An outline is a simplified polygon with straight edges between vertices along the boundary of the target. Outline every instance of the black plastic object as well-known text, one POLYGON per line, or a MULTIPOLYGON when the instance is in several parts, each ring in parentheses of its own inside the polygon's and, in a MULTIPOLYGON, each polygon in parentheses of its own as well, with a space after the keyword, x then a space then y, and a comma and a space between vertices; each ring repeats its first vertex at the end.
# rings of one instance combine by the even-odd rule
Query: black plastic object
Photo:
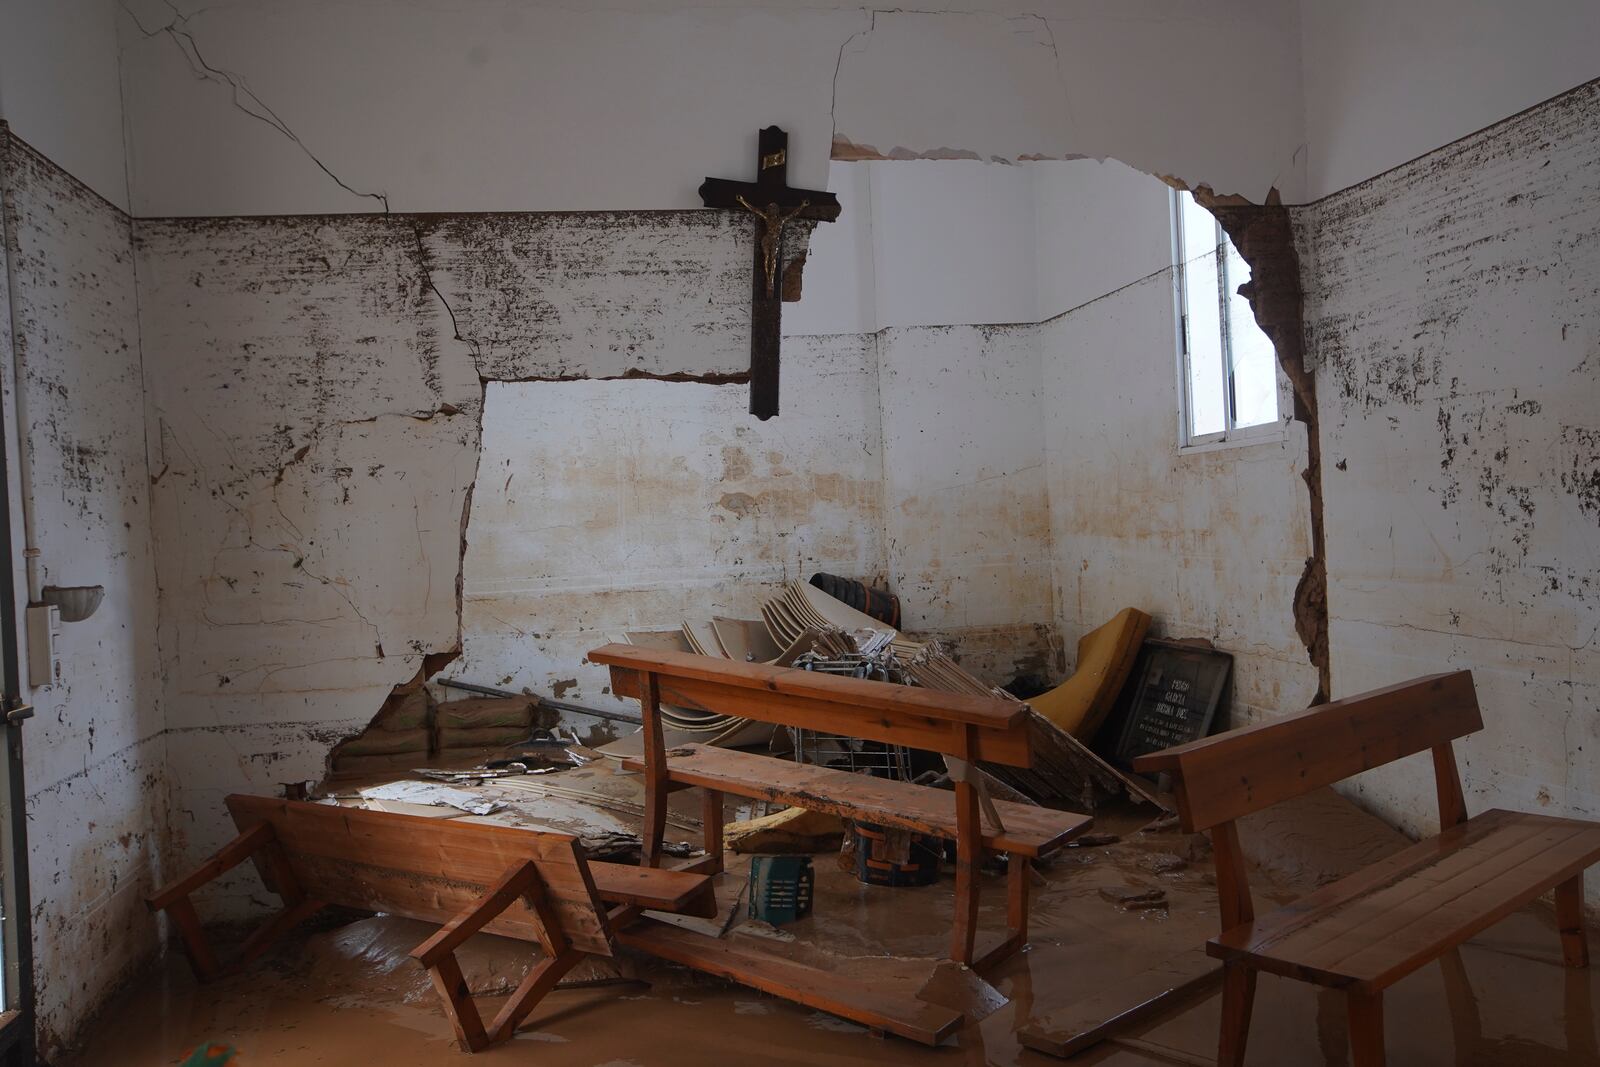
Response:
POLYGON ((878 824, 855 822, 854 827, 856 838, 856 873, 858 880, 866 884, 896 887, 932 885, 938 878, 944 850, 942 839, 918 833, 910 833, 909 855, 904 863, 898 863, 884 857, 887 834, 886 828, 878 824))
POLYGON ((810 584, 851 607, 897 630, 901 628, 901 610, 899 598, 888 591, 869 586, 862 582, 825 573, 819 572, 810 577, 810 584))

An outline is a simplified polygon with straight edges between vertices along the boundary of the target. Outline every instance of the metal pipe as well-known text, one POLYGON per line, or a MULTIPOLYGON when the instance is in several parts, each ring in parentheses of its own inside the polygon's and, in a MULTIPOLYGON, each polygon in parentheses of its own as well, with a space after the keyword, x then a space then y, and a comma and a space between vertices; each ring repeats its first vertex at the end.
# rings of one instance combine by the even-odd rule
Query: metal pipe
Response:
MULTIPOLYGON (((35 1001, 22 722, 32 713, 24 704, 17 612, 9 483, 0 485, 0 671, 3 675, 3 723, 0 734, 3 738, 4 822, 0 829, 4 883, 0 899, 5 914, 0 933, 4 966, 5 1008, 19 1012, 9 1025, 0 1026, 0 1063, 7 1067, 32 1067, 36 1062, 35 1035, 35 1001)), ((10 258, 14 245, 10 222, 13 205, 7 180, 11 150, 9 129, 0 121, 0 268, 7 275, 7 295, 12 323, 11 346, 17 347, 15 270, 10 258)), ((10 418, 0 405, 0 479, 9 471, 10 418)), ((13 397, 19 405, 25 389, 21 379, 14 383, 13 397)), ((24 516, 29 515, 27 489, 23 490, 24 516)), ((35 558, 28 558, 30 577, 36 573, 35 558)))
MULTIPOLYGON (((42 595, 35 518, 27 400, 28 390, 24 352, 26 342, 18 320, 20 299, 19 284, 13 264, 7 263, 8 306, 11 322, 11 353, 13 365, 13 406, 16 418, 16 464, 20 485, 20 499, 25 546, 24 553, 29 604, 39 604, 42 595)), ((0 191, 0 229, 4 238, 4 251, 8 258, 17 241, 13 225, 13 202, 8 182, 0 191)), ((10 147, 8 142, 4 149, 9 159, 10 147)))
POLYGON ((452 679, 436 679, 435 683, 441 686, 484 695, 505 698, 531 697, 541 704, 561 711, 631 724, 637 726, 643 724, 640 718, 623 713, 592 708, 525 692, 519 693, 452 679))

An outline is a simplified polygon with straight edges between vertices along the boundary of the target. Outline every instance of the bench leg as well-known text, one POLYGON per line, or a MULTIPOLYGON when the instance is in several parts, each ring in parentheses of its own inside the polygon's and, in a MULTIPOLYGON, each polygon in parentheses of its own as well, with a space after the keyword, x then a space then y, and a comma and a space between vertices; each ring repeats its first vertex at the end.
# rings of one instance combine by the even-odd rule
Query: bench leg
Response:
POLYGON ((302 898, 291 903, 252 933, 241 947, 239 956, 219 971, 219 975, 232 975, 240 971, 264 954, 284 935, 304 921, 323 909, 326 905, 320 901, 308 898, 302 898))
POLYGON ((585 954, 573 948, 565 934, 535 864, 530 859, 512 867, 485 894, 437 930, 434 935, 409 953, 428 971, 463 1050, 474 1052, 510 1037, 518 1024, 585 954), (538 937, 547 957, 530 971, 486 1030, 455 956, 457 948, 520 898, 537 918, 538 937))
POLYGON ((641 866, 658 867, 661 863, 661 847, 664 835, 668 796, 670 788, 659 705, 659 681, 655 674, 645 673, 640 676, 640 702, 641 706, 645 789, 643 824, 641 830, 641 866))
POLYGON ((447 954, 427 970, 440 997, 443 1009, 455 1032, 458 1042, 464 1051, 477 1052, 488 1045, 487 1037, 478 1012, 473 1002, 470 990, 453 954, 447 954))
POLYGON ((305 896, 269 823, 260 823, 242 832, 192 873, 146 899, 147 906, 154 911, 166 911, 183 941, 197 979, 202 983, 236 973, 261 956, 285 933, 326 906, 305 896), (254 856, 262 863, 267 888, 279 894, 286 907, 249 935, 236 959, 226 965, 220 964, 207 939, 189 893, 254 856))
POLYGON ((218 974, 220 968, 216 957, 206 937, 197 913, 189 897, 185 896, 167 906, 167 911, 183 941, 192 968, 197 979, 203 983, 213 980, 218 974))
POLYGON ((981 848, 978 802, 973 784, 958 780, 955 784, 957 833, 957 856, 955 876, 955 910, 952 934, 951 959, 970 966, 974 962, 980 886, 981 848))
POLYGON ((1589 957, 1583 911, 1583 873, 1578 873, 1555 888, 1556 911, 1565 964, 1569 967, 1579 968, 1588 967, 1589 957))
POLYGON ((1471 1063, 1478 1061, 1483 1043, 1481 1013, 1459 948, 1453 948, 1441 955, 1439 960, 1453 1036, 1457 1063, 1471 1063))
POLYGON ((1564 1013, 1566 1048, 1569 1056, 1578 1062, 1592 1062, 1600 1057, 1600 1046, 1596 1040, 1591 975, 1587 968, 1565 970, 1564 1013))
POLYGON ((584 959, 585 953, 569 948, 547 959, 530 971, 498 1014, 488 1032, 488 1042, 492 1044, 510 1038, 519 1024, 576 964, 584 959))
POLYGON ((996 966, 1026 946, 1028 938, 1028 919, 1031 860, 1027 856, 1014 852, 1008 856, 1007 887, 1007 936, 971 966, 980 971, 996 966))
POLYGON ((1256 984, 1256 970, 1239 963, 1225 963, 1224 968, 1222 1011, 1218 1055, 1218 1067, 1239 1067, 1243 1064, 1256 984))
POLYGON ((724 794, 719 790, 704 789, 703 794, 702 831, 703 845, 707 855, 712 860, 708 873, 722 873, 723 866, 724 794))
POLYGON ((1385 1063, 1384 1024, 1381 992, 1368 993, 1354 990, 1347 993, 1352 1060, 1354 1067, 1382 1067, 1385 1063))

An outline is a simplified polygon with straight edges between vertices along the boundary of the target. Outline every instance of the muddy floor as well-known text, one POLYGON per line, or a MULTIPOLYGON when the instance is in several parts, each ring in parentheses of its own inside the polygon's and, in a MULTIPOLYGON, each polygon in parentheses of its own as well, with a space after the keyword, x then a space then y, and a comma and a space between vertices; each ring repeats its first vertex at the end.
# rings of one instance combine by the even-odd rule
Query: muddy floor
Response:
MULTIPOLYGON (((174 1065, 201 1041, 238 1047, 241 1067, 536 1062, 549 1067, 643 1067, 711 1064, 1214 1064, 1218 1003, 1212 987, 1067 1062, 1021 1047, 1016 1034, 1031 1023, 1066 1019, 1074 1006, 1203 941, 1217 928, 1216 901, 1206 843, 1176 832, 1143 830, 1148 812, 1108 813, 1097 824, 1114 842, 1065 850, 1043 873, 1033 895, 1032 946, 981 980, 969 975, 928 984, 927 999, 957 1000, 973 1020, 943 1047, 931 1050, 782 1000, 629 953, 586 962, 549 996, 508 1044, 470 1057, 458 1050, 426 976, 406 953, 432 932, 428 925, 391 917, 334 916, 302 930, 247 973, 198 988, 176 948, 95 1023, 84 1049, 59 1067, 174 1065), (1129 907, 1126 897, 1163 892, 1163 903, 1129 907)), ((1510 917, 1465 947, 1456 960, 1424 969, 1391 989, 1385 1002, 1390 1063, 1600 1065, 1594 1022, 1597 994, 1588 972, 1563 969, 1552 915, 1538 905, 1510 917)), ((902 958, 929 967, 946 949, 950 926, 950 878, 928 887, 892 889, 862 885, 828 853, 818 856, 815 914, 777 930, 744 918, 745 859, 732 854, 718 887, 728 937, 761 940, 774 950, 866 974, 902 958)), ((1397 845, 1400 839, 1335 796, 1324 794, 1244 831, 1258 865, 1258 906, 1282 902, 1397 845)), ((1343 998, 1308 985, 1262 975, 1250 1038, 1250 1064, 1342 1064, 1348 1062, 1343 998)), ((612 796, 619 808, 602 812, 571 799, 485 789, 516 803, 487 818, 582 832, 585 825, 632 827, 638 782, 600 768, 561 775, 563 786, 612 796)), ((459 953, 469 983, 491 1013, 533 961, 533 949, 519 942, 480 935, 459 953)), ((987 876, 982 940, 999 937, 1003 926, 1003 878, 987 876)), ((678 836, 692 840, 691 796, 677 813, 678 836)))

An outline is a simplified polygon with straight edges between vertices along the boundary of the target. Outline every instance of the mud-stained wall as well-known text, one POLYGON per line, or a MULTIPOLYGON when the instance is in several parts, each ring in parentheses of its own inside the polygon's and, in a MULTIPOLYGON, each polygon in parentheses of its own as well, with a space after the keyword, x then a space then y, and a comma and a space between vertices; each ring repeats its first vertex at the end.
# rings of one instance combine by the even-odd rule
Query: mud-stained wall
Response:
POLYGON ((162 589, 161 620, 177 855, 181 863, 217 846, 229 835, 221 798, 228 792, 275 793, 283 782, 319 777, 328 747, 367 722, 393 685, 417 673, 424 652, 453 649, 457 639, 455 589, 464 515, 476 460, 481 390, 467 346, 455 340, 449 315, 429 285, 413 223, 391 217, 138 223, 137 230, 141 320, 147 372, 154 523, 162 589))
POLYGON ((587 650, 628 630, 671 629, 715 614, 759 619, 759 603, 788 579, 804 580, 817 571, 868 577, 884 573, 881 448, 878 423, 876 347, 870 335, 791 339, 785 346, 783 415, 763 423, 748 414, 748 386, 635 380, 493 384, 488 387, 481 463, 465 564, 464 662, 449 673, 484 684, 536 691, 605 707, 612 703, 607 670, 584 663, 587 650))
MULTIPOLYGON (((1319 380, 1334 696, 1456 667, 1474 670, 1487 729, 1459 745, 1470 808, 1492 806, 1593 817, 1600 813, 1600 647, 1600 496, 1600 110, 1600 83, 1591 85, 1296 213, 1304 267, 1309 350, 1319 380)), ((1437 825, 1431 781, 1421 760, 1364 776, 1353 788, 1383 814, 1415 832, 1437 825)))
MULTIPOLYGON (((531 390, 579 377, 727 376, 747 362, 750 221, 726 212, 645 212, 482 216, 316 216, 142 221, 137 224, 141 319, 147 369, 151 459, 177 856, 192 860, 228 836, 221 796, 230 791, 275 792, 286 782, 318 777, 331 744, 367 724, 393 685, 413 678, 426 654, 459 648, 458 584, 470 530, 486 381, 511 380, 531 390)), ((218 914, 249 907, 246 876, 223 885, 218 914)), ((523 649, 507 649, 514 658, 485 671, 493 682, 528 663, 523 649)), ((549 432, 578 414, 552 410, 549 432)))
POLYGON ((1309 506, 1301 473, 1305 460, 1304 428, 1290 421, 1282 438, 1208 451, 1179 450, 1173 281, 1170 267, 1040 325, 1048 417, 1046 421, 1058 615, 1069 660, 1081 636, 1129 605, 1154 614, 1156 635, 1206 638, 1235 655, 1232 704, 1234 725, 1308 705, 1318 678, 1293 627, 1294 591, 1310 551, 1309 506))
MULTIPOLYGON (((50 1056, 110 991, 157 948, 157 931, 140 898, 159 877, 167 808, 162 696, 156 642, 156 586, 151 546, 143 405, 130 226, 127 216, 20 141, 7 140, 0 125, 0 161, 13 303, 0 356, 8 399, 22 398, 35 518, 44 584, 104 584, 105 600, 91 619, 62 626, 63 683, 30 691, 37 715, 25 726, 28 826, 38 1030, 43 1053, 50 1056), (19 383, 13 375, 12 345, 24 373, 19 383)), ((23 589, 19 525, 17 583, 23 589)))

